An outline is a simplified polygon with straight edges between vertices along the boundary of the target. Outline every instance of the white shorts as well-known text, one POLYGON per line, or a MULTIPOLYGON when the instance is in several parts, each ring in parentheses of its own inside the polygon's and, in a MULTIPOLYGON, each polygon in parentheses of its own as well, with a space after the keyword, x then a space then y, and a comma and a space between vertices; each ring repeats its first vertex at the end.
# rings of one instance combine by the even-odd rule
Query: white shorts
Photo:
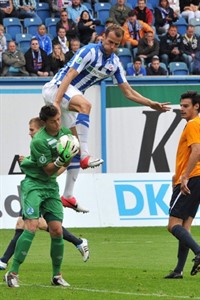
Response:
MULTIPOLYGON (((77 112, 69 111, 68 109, 69 103, 72 97, 78 95, 84 95, 78 89, 71 85, 70 84, 61 102, 61 109, 62 115, 61 117, 63 126, 69 128, 70 128, 76 125, 77 112)), ((53 104, 58 90, 57 84, 56 86, 54 79, 44 85, 42 89, 42 94, 45 104, 53 104)))

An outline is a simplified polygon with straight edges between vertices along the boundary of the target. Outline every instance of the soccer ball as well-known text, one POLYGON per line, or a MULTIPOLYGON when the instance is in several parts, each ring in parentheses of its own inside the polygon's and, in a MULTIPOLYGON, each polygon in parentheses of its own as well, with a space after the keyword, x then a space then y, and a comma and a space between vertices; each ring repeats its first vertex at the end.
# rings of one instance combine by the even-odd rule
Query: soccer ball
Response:
POLYGON ((72 154, 73 154, 74 150, 76 153, 78 148, 78 150, 80 149, 80 145, 78 140, 75 135, 67 134, 69 135, 65 135, 61 136, 57 143, 57 150, 59 154, 62 154, 65 149, 68 148, 68 152, 72 154))

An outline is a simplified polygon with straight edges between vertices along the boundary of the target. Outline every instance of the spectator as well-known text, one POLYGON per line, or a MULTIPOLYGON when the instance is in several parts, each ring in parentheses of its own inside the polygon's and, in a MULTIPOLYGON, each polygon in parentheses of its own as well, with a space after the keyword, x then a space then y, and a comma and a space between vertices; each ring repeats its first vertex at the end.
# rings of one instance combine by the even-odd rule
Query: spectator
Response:
POLYGON ((96 35, 94 42, 94 43, 98 43, 102 41, 103 37, 102 35, 96 35))
POLYGON ((50 65, 50 69, 54 76, 66 63, 66 59, 65 55, 62 50, 61 44, 58 43, 53 45, 53 52, 48 56, 50 65))
POLYGON ((87 11, 83 11, 80 16, 80 19, 78 23, 78 27, 80 39, 80 42, 84 45, 86 45, 91 42, 94 42, 95 38, 97 34, 95 30, 96 25, 99 25, 98 21, 99 20, 95 21, 91 19, 88 12, 87 11))
POLYGON ((138 47, 137 55, 141 58, 146 65, 150 62, 151 62, 152 59, 156 54, 158 57, 159 53, 159 41, 154 37, 154 33, 150 32, 146 32, 144 37, 139 40, 138 47))
POLYGON ((16 15, 16 13, 14 9, 12 0, 4 0, 0 1, 0 24, 4 25, 3 24, 3 19, 7 17, 15 17, 16 15))
POLYGON ((179 17, 180 15, 180 3, 179 2, 181 1, 177 0, 169 0, 169 4, 170 6, 179 17))
POLYGON ((25 65, 26 63, 24 55, 21 51, 17 50, 16 45, 17 44, 13 41, 10 41, 8 44, 8 49, 3 52, 2 56, 3 68, 2 72, 2 76, 28 76, 28 72, 25 69, 25 65))
POLYGON ((66 53, 66 62, 70 61, 71 59, 78 50, 80 47, 80 40, 76 38, 77 39, 72 39, 70 43, 70 51, 66 53))
POLYGON ((74 20, 68 19, 68 12, 66 11, 62 11, 60 15, 60 20, 56 25, 56 27, 57 33, 60 27, 64 27, 66 30, 66 36, 69 43, 72 38, 77 38, 78 36, 78 31, 77 26, 75 22, 72 21, 74 20))
POLYGON ((67 8, 67 7, 72 5, 72 2, 71 1, 57 0, 50 0, 48 1, 51 12, 54 17, 59 17, 60 15, 60 13, 64 12, 67 8))
POLYGON ((167 70, 166 70, 162 67, 160 65, 160 61, 158 56, 154 56, 151 61, 150 66, 149 64, 146 68, 146 72, 148 76, 160 76, 167 75, 167 70))
POLYGON ((109 17, 109 19, 108 17, 105 23, 105 32, 107 28, 108 27, 114 24, 114 23, 113 19, 109 17))
POLYGON ((38 17, 38 16, 35 10, 36 10, 36 1, 34 0, 13 0, 13 3, 16 14, 16 18, 17 17, 20 19, 29 18, 33 18, 38 17))
POLYGON ((34 37, 39 41, 39 44, 40 48, 44 50, 47 54, 48 56, 52 51, 52 43, 51 38, 47 35, 46 30, 46 28, 44 24, 42 24, 38 26, 38 28, 37 32, 34 37))
POLYGON ((183 60, 187 65, 190 72, 192 71, 191 68, 191 63, 193 62, 195 55, 195 54, 198 49, 198 45, 199 37, 195 34, 195 30, 194 26, 190 25, 188 25, 186 33, 182 36, 182 44, 181 48, 183 53, 183 60))
POLYGON ((181 0, 180 2, 180 6, 181 16, 185 18, 188 23, 189 23, 190 19, 195 18, 200 18, 199 3, 200 1, 198 0, 181 0))
POLYGON ((7 43, 6 38, 4 34, 4 27, 1 23, 0 26, 0 74, 2 70, 2 53, 6 51, 4 50, 7 50, 7 43))
POLYGON ((146 74, 146 70, 144 66, 142 66, 142 62, 141 58, 137 57, 135 59, 134 57, 133 63, 132 65, 127 67, 126 74, 128 76, 145 76, 146 74))
POLYGON ((128 19, 127 19, 122 27, 124 31, 124 36, 122 42, 122 46, 126 45, 132 52, 132 50, 133 48, 138 46, 138 41, 139 43, 140 38, 143 38, 145 34, 145 32, 154 32, 152 28, 152 27, 140 20, 137 20, 137 18, 136 14, 132 11, 130 11, 128 15, 128 19))
POLYGON ((200 51, 198 51, 200 50, 196 51, 194 59, 193 67, 191 71, 192 73, 192 74, 196 75, 200 75, 200 51))
POLYGON ((177 26, 173 25, 170 25, 170 26, 167 33, 163 36, 160 39, 160 49, 161 61, 165 63, 166 67, 171 62, 183 61, 182 52, 182 38, 180 34, 179 34, 177 30, 177 26))
POLYGON ((87 10, 90 16, 90 19, 94 19, 93 18, 88 9, 85 5, 81 4, 81 0, 72 0, 72 6, 68 7, 68 11, 69 19, 71 19, 77 24, 79 22, 81 13, 86 10, 86 12, 87 10))
POLYGON ((137 17, 137 19, 142 21, 146 23, 151 26, 152 24, 153 26, 153 15, 152 11, 148 8, 146 6, 146 0, 138 0, 137 5, 134 9, 133 11, 136 13, 137 17))
POLYGON ((66 37, 66 29, 64 27, 60 27, 58 30, 57 34, 57 38, 56 36, 52 41, 53 46, 54 45, 56 44, 60 44, 62 49, 62 51, 65 55, 69 50, 69 43, 66 37))
POLYGON ((131 8, 130 7, 125 5, 125 0, 117 0, 117 3, 110 8, 109 16, 111 17, 114 23, 119 25, 121 26, 123 25, 125 20, 128 18, 128 14, 131 10, 131 8))
POLYGON ((26 70, 28 71, 30 76, 37 77, 37 76, 42 77, 46 77, 50 75, 50 66, 48 57, 45 51, 39 47, 39 41, 35 38, 34 37, 31 41, 30 49, 25 53, 26 65, 26 70))
POLYGON ((154 26, 155 24, 157 34, 159 34, 159 35, 167 32, 169 28, 169 27, 173 22, 177 21, 178 17, 178 16, 174 11, 169 5, 169 1, 167 0, 159 0, 159 4, 158 7, 155 8, 154 14, 155 18, 155 21, 154 26))

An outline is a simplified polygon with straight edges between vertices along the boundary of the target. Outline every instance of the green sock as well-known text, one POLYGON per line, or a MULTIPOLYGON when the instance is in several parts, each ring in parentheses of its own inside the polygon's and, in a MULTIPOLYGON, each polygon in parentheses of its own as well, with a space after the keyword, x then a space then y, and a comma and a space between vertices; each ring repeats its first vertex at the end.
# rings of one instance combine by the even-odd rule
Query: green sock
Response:
POLYGON ((50 253, 52 261, 53 272, 53 276, 55 276, 59 274, 60 272, 63 256, 64 250, 64 241, 62 236, 58 238, 51 237, 51 248, 50 253))
POLYGON ((22 264, 26 257, 30 247, 32 243, 32 241, 35 235, 36 234, 32 232, 25 229, 19 238, 16 244, 13 261, 12 265, 9 271, 10 272, 18 273, 19 269, 19 266, 22 264))

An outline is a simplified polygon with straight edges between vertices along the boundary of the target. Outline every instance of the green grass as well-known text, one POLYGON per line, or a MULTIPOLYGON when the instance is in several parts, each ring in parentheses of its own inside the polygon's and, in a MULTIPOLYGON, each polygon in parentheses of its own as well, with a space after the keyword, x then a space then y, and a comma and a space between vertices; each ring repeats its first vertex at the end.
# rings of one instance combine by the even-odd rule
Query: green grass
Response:
MULTIPOLYGON (((177 251, 177 240, 167 232, 166 227, 155 227, 141 228, 112 228, 70 229, 71 232, 78 236, 86 237, 89 241, 91 256, 87 263, 83 262, 80 254, 73 245, 65 242, 65 252, 62 270, 63 276, 71 285, 69 288, 53 287, 50 284, 51 272, 51 262, 49 256, 49 250, 50 240, 48 234, 42 231, 38 231, 26 260, 22 265, 20 269, 20 288, 11 289, 7 287, 4 282, 0 282, 1 299, 16 300, 33 300, 37 299, 41 300, 46 299, 52 300, 56 299, 63 300, 122 300, 126 299, 151 300, 163 299, 166 300, 189 299, 200 299, 200 274, 196 276, 190 276, 190 272, 192 265, 193 252, 189 254, 188 260, 185 268, 183 280, 166 280, 162 278, 175 266, 177 251)), ((13 234, 14 230, 0 230, 0 256, 5 249, 13 234)), ((192 232, 195 238, 199 241, 199 227, 193 227, 192 232)), ((0 275, 4 275, 5 272, 1 271, 0 275)))

